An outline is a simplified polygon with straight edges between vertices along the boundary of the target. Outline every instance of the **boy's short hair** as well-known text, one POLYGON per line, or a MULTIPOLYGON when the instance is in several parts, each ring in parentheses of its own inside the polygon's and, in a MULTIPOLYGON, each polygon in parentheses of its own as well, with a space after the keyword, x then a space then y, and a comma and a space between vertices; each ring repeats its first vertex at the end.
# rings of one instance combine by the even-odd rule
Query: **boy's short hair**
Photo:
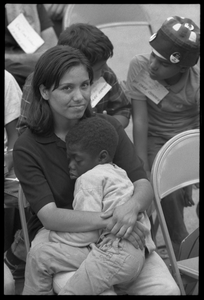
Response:
POLYGON ((89 155, 95 156, 99 154, 103 150, 107 150, 112 160, 114 157, 118 143, 118 135, 116 130, 111 123, 106 120, 102 118, 97 116, 93 116, 85 119, 80 120, 77 124, 72 127, 66 136, 66 145, 68 150, 70 146, 78 145, 84 152, 91 154, 89 155))
POLYGON ((93 25, 84 23, 74 23, 68 27, 60 34, 58 42, 59 45, 67 45, 78 49, 87 57, 89 61, 92 66, 97 63, 103 60, 107 61, 111 57, 113 56, 113 45, 109 39, 100 29, 93 25))
POLYGON ((190 67, 194 66, 197 62, 200 55, 200 29, 191 19, 177 16, 173 16, 166 19, 159 30, 151 36, 149 42, 152 47, 161 55, 165 58, 171 63, 180 65, 186 67, 190 67))

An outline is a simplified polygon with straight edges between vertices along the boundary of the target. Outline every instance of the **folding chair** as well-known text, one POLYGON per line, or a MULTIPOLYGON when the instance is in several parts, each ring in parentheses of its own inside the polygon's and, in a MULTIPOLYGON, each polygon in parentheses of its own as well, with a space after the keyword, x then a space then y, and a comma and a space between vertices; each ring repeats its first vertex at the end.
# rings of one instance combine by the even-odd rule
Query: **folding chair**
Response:
POLYGON ((96 26, 109 38, 112 43, 114 47, 114 52, 113 56, 108 61, 108 65, 114 72, 119 80, 120 81, 126 81, 130 62, 132 58, 136 55, 144 53, 151 53, 151 48, 148 42, 151 35, 151 29, 150 24, 146 22, 130 21, 122 21, 124 22, 119 22, 103 24, 96 26))
POLYGON ((199 182, 199 138, 200 136, 199 129, 194 129, 183 132, 175 136, 164 145, 157 154, 154 161, 151 172, 151 181, 154 192, 154 203, 164 239, 169 256, 173 275, 181 291, 182 295, 186 295, 177 262, 175 256, 165 219, 160 202, 164 197, 177 190, 186 186, 194 184, 199 182))
POLYGON ((148 42, 150 37, 153 33, 153 31, 148 16, 140 5, 136 4, 69 4, 64 15, 63 26, 64 29, 74 23, 88 23, 96 26, 106 34, 114 46, 114 56, 108 60, 108 64, 114 72, 119 80, 120 81, 126 80, 130 61, 136 54, 147 53, 151 53, 151 48, 148 42))
POLYGON ((178 265, 184 285, 185 290, 187 295, 194 295, 198 294, 198 279, 199 273, 198 268, 199 260, 198 262, 199 252, 199 228, 196 228, 193 232, 188 235, 182 242, 180 248, 178 261, 178 265))
POLYGON ((67 27, 74 23, 88 23, 96 26, 109 23, 122 22, 132 22, 130 21, 138 22, 138 25, 146 25, 151 27, 148 16, 141 6, 142 5, 136 4, 69 4, 66 9, 63 20, 63 31, 67 27))
MULTIPOLYGON (((19 195, 18 200, 19 210, 21 222, 22 229, 23 231, 26 248, 27 253, 29 252, 30 248, 30 244, 28 232, 26 219, 25 212, 25 208, 29 206, 29 204, 26 199, 21 186, 19 183, 19 195)), ((53 278, 53 290, 57 295, 64 286, 68 280, 75 272, 60 272, 56 274, 55 274, 53 278)), ((113 290, 109 289, 101 294, 102 295, 116 295, 116 294, 113 290)))

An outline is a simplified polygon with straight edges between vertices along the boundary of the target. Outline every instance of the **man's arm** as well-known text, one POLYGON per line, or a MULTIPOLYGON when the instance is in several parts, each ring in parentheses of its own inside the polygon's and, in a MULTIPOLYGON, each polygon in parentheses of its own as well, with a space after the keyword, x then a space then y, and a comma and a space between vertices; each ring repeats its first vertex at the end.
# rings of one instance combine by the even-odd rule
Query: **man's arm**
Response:
POLYGON ((133 100, 132 98, 132 111, 133 131, 133 139, 136 150, 138 155, 142 160, 144 164, 144 168, 147 173, 149 178, 150 173, 150 169, 148 161, 147 149, 148 129, 148 116, 147 105, 146 101, 141 101, 133 100))

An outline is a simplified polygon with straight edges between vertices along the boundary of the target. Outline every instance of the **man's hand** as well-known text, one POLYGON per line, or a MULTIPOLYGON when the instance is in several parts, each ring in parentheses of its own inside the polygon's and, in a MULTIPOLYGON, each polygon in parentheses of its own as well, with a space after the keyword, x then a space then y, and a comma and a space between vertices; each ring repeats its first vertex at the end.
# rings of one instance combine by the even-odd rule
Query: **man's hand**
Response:
POLYGON ((184 207, 186 207, 190 206, 190 207, 194 205, 195 205, 195 204, 192 198, 192 185, 188 186, 184 188, 183 187, 184 193, 184 207))

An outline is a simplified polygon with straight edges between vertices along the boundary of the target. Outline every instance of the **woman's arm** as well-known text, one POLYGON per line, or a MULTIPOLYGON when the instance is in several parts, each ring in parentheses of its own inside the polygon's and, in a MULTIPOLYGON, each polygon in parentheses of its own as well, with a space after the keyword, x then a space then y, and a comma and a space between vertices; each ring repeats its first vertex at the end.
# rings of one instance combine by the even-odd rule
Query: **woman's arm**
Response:
MULTIPOLYGON (((152 201, 153 197, 153 191, 150 182, 146 179, 140 179, 134 183, 134 193, 130 200, 126 203, 117 207, 112 212, 113 217, 108 221, 107 229, 118 237, 128 238, 130 235, 134 227, 137 220, 137 217, 139 213, 144 211, 148 208, 152 201)), ((107 213, 102 213, 101 216, 103 218, 111 216, 111 211, 107 213)))
POLYGON ((106 227, 108 223, 109 219, 104 219, 100 217, 101 212, 88 212, 80 211, 76 210, 76 211, 68 209, 57 208, 54 202, 52 202, 42 207, 37 214, 38 217, 42 223, 45 228, 51 230, 69 232, 82 232, 100 229, 106 227))

